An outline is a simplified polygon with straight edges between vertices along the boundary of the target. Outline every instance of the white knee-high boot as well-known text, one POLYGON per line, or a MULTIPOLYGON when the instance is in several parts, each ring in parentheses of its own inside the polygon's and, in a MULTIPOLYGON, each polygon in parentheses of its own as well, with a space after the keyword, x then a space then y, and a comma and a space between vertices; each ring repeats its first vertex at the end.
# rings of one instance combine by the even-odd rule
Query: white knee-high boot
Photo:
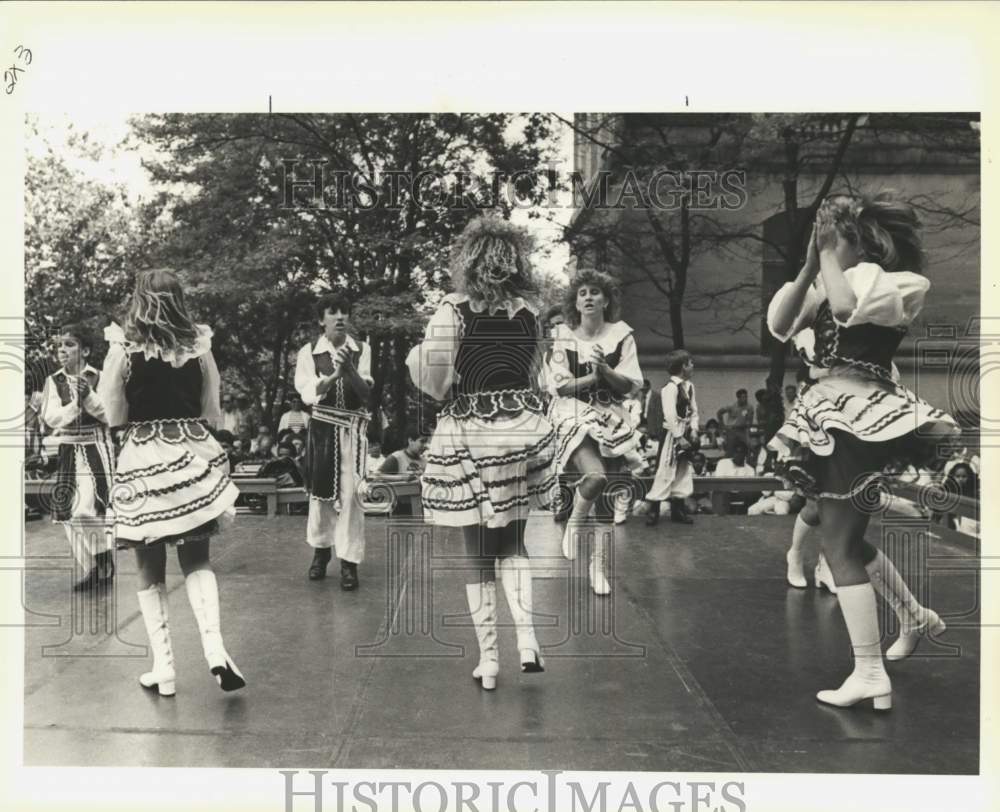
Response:
POLYGON ((540 651, 533 626, 532 587, 532 577, 529 558, 521 556, 511 556, 500 560, 499 567, 502 582, 511 614, 514 620, 522 672, 531 673, 544 671, 544 662, 540 655, 540 651))
POLYGON ((588 517, 596 499, 588 499, 582 496, 578 487, 574 497, 573 509, 567 521, 562 540, 562 553, 567 560, 576 560, 579 543, 579 536, 583 534, 588 517))
POLYGON ((498 659, 497 610, 496 585, 495 581, 466 584, 466 591, 469 608, 478 640, 480 655, 479 665, 473 671, 474 679, 479 680, 484 690, 495 690, 499 670, 498 659))
POLYGON ((902 577, 893 564, 882 552, 878 551, 875 558, 866 566, 872 584, 876 592, 886 601, 896 614, 900 624, 899 639, 886 651, 886 658, 891 661, 903 660, 912 653, 923 635, 938 635, 945 631, 946 625, 934 611, 921 605, 911 593, 902 577))
POLYGON ((138 601, 153 655, 153 669, 139 676, 139 682, 145 689, 157 689, 160 696, 173 696, 175 692, 175 668, 168 622, 168 608, 165 584, 159 583, 137 593, 138 601))
POLYGON ((192 571, 186 578, 185 583, 189 600, 201 634, 203 650, 211 672, 224 691, 236 690, 245 686, 245 679, 228 654, 224 646, 220 626, 220 614, 217 581, 213 571, 206 569, 192 571))
POLYGON ((867 699, 873 699, 875 710, 887 710, 891 708, 891 683, 883 665, 875 591, 870 583, 840 587, 838 595, 840 607, 846 623, 854 655, 854 670, 838 690, 821 690, 817 695, 818 701, 841 707, 847 707, 867 699))
POLYGON ((797 588, 807 588, 807 581, 804 574, 802 556, 802 545, 809 532, 812 528, 803 520, 801 516, 797 515, 793 526, 791 546, 786 554, 787 567, 786 578, 790 585, 797 588))
POLYGON ((611 529, 603 525, 596 528, 590 561, 589 574, 591 586, 596 595, 603 596, 610 594, 611 588, 606 575, 607 565, 609 558, 611 529))

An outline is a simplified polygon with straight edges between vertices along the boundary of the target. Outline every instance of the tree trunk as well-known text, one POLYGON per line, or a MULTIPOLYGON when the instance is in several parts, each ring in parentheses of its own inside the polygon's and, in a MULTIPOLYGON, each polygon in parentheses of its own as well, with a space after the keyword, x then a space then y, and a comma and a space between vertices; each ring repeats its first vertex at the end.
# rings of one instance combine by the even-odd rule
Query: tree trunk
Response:
MULTIPOLYGON (((787 227, 787 239, 785 255, 785 281, 792 281, 797 274, 800 257, 800 245, 798 216, 798 193, 797 189, 799 146, 793 132, 789 129, 783 133, 785 149, 786 170, 782 185, 784 194, 785 212, 787 227)), ((784 380, 788 350, 787 344, 774 341, 770 355, 770 367, 765 386, 772 391, 781 391, 784 380)))
POLYGON ((672 349, 684 349, 685 344, 682 320, 682 309, 683 301, 681 297, 675 294, 669 298, 669 309, 671 325, 671 331, 674 345, 672 349))

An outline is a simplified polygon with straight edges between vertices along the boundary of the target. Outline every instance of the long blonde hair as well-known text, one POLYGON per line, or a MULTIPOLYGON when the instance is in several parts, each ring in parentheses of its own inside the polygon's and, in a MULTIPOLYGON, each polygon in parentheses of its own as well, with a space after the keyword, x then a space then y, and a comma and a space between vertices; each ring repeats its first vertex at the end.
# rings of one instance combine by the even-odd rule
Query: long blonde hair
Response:
POLYGON ((509 222, 494 213, 471 220, 456 241, 452 251, 450 267, 452 280, 456 291, 467 294, 471 299, 491 305, 496 305, 518 296, 529 297, 537 293, 538 289, 530 261, 533 242, 526 229, 509 222))
POLYGON ((199 333, 186 305, 183 292, 177 274, 170 269, 162 268, 143 271, 138 274, 125 325, 124 332, 129 340, 142 344, 152 344, 164 350, 192 349, 199 333))
POLYGON ((921 240, 921 225, 918 215, 912 206, 900 198, 896 191, 886 190, 873 196, 863 195, 838 195, 828 198, 824 204, 833 210, 838 231, 859 251, 862 260, 878 263, 887 272, 901 271, 922 272, 925 262, 921 240))

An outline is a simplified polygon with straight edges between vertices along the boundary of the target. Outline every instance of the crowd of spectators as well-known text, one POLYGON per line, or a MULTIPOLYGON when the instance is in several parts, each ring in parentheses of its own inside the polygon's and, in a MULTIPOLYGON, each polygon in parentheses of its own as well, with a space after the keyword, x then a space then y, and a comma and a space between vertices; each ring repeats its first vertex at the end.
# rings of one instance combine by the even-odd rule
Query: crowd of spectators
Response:
MULTIPOLYGON (((786 410, 794 403, 797 387, 789 385, 780 393, 764 388, 756 390, 752 406, 747 388, 736 390, 734 400, 697 428, 693 461, 696 476, 741 477, 769 476, 775 473, 775 455, 765 446, 783 422, 786 410)), ((234 476, 274 478, 282 488, 303 486, 309 413, 298 396, 292 395, 278 419, 276 435, 261 417, 262 411, 247 396, 226 394, 222 399, 222 422, 215 435, 227 453, 234 476)), ((369 435, 367 476, 418 477, 424 467, 425 432, 415 426, 374 426, 369 435)), ((27 478, 45 478, 54 474, 58 441, 40 420, 41 393, 25 389, 25 469, 27 478)), ((979 499, 979 457, 965 447, 955 447, 944 470, 942 484, 955 493, 979 499)), ((754 515, 764 513, 784 514, 796 512, 803 502, 789 490, 734 494, 730 507, 754 515)), ((659 443, 649 433, 650 404, 657 394, 647 380, 628 408, 642 435, 641 448, 652 474, 656 467, 659 443)), ((935 515, 931 518, 959 531, 978 534, 978 522, 951 514, 935 515)), ((687 506, 692 513, 713 512, 711 495, 704 491, 693 494, 687 506)), ((923 510, 895 497, 893 507, 906 513, 923 510)), ((931 482, 930 472, 913 471, 908 474, 915 483, 931 482)), ((643 504, 640 500, 635 509, 641 513, 643 504)))

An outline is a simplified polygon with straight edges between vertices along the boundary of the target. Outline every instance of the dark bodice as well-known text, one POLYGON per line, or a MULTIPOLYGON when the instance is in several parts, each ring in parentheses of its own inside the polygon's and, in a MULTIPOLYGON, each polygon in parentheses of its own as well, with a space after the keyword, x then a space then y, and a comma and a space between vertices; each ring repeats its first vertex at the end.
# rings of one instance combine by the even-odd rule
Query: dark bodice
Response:
POLYGON ((467 301, 454 305, 460 317, 462 327, 455 364, 458 381, 455 388, 455 395, 471 395, 508 390, 535 389, 535 382, 533 373, 540 332, 537 316, 523 307, 510 319, 505 309, 493 314, 474 312, 467 301))
POLYGON ((844 328, 835 322, 828 300, 819 306, 813 329, 815 334, 814 357, 810 362, 815 366, 827 369, 845 364, 861 368, 886 379, 892 379, 892 360, 907 331, 906 327, 889 327, 866 323, 844 328))
MULTIPOLYGON (((625 396, 614 391, 603 382, 577 391, 575 396, 579 399, 588 403, 598 403, 604 405, 624 402, 625 396)), ((581 359, 579 352, 570 345, 565 348, 565 362, 573 378, 579 378, 592 373, 591 363, 581 359)), ((611 352, 605 352, 605 358, 609 367, 614 370, 621 361, 625 336, 616 345, 611 352)))
POLYGON ((125 388, 125 395, 129 408, 129 422, 160 420, 195 419, 201 417, 201 403, 203 376, 200 361, 194 357, 180 367, 176 367, 158 358, 145 359, 144 352, 132 352, 129 357, 129 373, 125 388))
MULTIPOLYGON (((346 384, 344 378, 338 378, 319 402, 322 405, 343 410, 358 411, 365 407, 350 385, 346 384)), ((330 352, 317 353, 313 351, 313 359, 317 375, 331 375, 334 371, 334 365, 330 352)), ((358 351, 350 351, 351 361, 354 368, 358 368, 361 355, 360 345, 358 351)), ((315 351, 316 343, 314 342, 313 348, 315 351)))

